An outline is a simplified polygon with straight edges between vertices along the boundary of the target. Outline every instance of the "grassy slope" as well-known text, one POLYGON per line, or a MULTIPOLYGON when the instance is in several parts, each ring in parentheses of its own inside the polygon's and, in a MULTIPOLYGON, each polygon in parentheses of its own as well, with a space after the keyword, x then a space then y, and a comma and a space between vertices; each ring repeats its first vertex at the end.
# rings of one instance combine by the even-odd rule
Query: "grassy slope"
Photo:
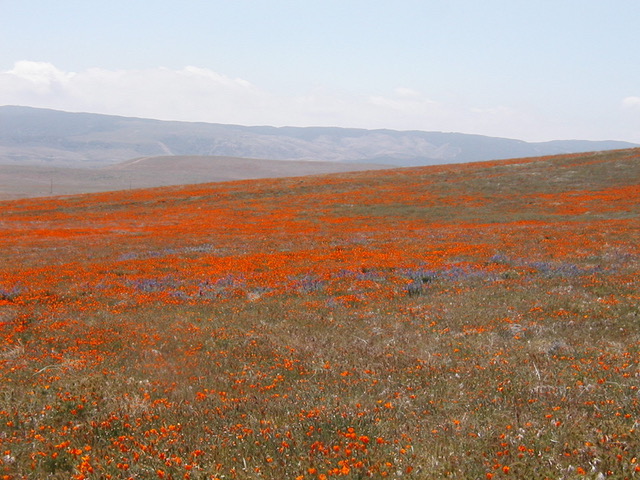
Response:
POLYGON ((382 478, 559 478, 638 478, 640 357, 639 302, 640 150, 595 154, 191 186, 0 203, 0 336, 0 472, 8 478, 382 478))

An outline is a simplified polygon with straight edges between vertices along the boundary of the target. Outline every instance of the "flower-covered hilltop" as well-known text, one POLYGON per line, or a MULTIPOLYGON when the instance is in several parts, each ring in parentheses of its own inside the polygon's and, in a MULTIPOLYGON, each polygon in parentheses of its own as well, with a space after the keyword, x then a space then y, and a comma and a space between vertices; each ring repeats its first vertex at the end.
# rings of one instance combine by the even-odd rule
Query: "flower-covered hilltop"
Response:
POLYGON ((640 395, 639 273, 640 150, 282 179, 249 181, 2 202, 0 211, 0 479, 53 478, 96 479, 147 478, 186 479, 473 478, 594 478, 599 475, 630 479, 640 475, 638 424, 640 395))

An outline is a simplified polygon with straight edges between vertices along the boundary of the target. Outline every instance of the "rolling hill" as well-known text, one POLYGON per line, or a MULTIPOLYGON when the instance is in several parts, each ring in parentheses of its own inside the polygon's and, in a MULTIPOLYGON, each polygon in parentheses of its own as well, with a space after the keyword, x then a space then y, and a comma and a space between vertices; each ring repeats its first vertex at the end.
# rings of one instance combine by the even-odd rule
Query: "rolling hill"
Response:
POLYGON ((114 478, 200 479, 263 478, 268 480, 488 478, 636 478, 639 469, 640 313, 640 149, 288 178, 248 180, 0 202, 0 474, 4 478, 114 478))
POLYGON ((266 159, 345 162, 357 162, 403 166, 455 163, 626 148, 638 146, 624 142, 607 141, 599 142, 573 140, 532 143, 516 140, 458 133, 354 129, 330 127, 288 127, 248 126, 163 121, 83 113, 74 113, 15 106, 1 106, 0 111, 0 165, 39 165, 73 167, 101 167, 141 157, 174 155, 179 156, 199 155, 266 159))
POLYGON ((10 199, 78 194, 186 184, 206 183, 245 179, 290 177, 351 171, 380 169, 389 167, 365 163, 289 161, 210 156, 159 156, 157 157, 144 157, 96 168, 79 168, 33 165, 0 165, 0 199, 10 199))

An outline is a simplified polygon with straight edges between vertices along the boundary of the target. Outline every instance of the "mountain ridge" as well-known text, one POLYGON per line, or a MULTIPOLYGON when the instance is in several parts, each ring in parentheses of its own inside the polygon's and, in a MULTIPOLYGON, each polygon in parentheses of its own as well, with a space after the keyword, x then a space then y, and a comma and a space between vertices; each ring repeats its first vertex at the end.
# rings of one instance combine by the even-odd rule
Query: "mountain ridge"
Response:
POLYGON ((452 132, 431 132, 415 130, 368 129, 333 127, 300 127, 246 126, 199 122, 181 122, 88 113, 78 113, 19 106, 0 106, 0 163, 7 165, 41 165, 75 167, 102 167, 141 157, 198 155, 305 161, 351 162, 403 166, 413 166, 468 162, 630 148, 640 145, 618 141, 557 140, 546 142, 527 142, 520 140, 452 132))

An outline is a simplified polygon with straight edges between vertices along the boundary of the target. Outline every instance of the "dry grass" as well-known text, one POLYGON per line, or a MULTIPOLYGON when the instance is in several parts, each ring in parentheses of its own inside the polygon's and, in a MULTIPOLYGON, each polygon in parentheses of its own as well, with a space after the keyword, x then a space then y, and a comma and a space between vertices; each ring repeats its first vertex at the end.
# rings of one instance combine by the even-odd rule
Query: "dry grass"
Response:
POLYGON ((254 159, 223 156, 175 156, 142 157, 108 166, 89 168, 77 168, 54 166, 16 165, 0 165, 0 200, 11 200, 23 198, 45 197, 158 187, 174 185, 221 182, 244 179, 275 178, 388 168, 381 165, 361 163, 254 159))

